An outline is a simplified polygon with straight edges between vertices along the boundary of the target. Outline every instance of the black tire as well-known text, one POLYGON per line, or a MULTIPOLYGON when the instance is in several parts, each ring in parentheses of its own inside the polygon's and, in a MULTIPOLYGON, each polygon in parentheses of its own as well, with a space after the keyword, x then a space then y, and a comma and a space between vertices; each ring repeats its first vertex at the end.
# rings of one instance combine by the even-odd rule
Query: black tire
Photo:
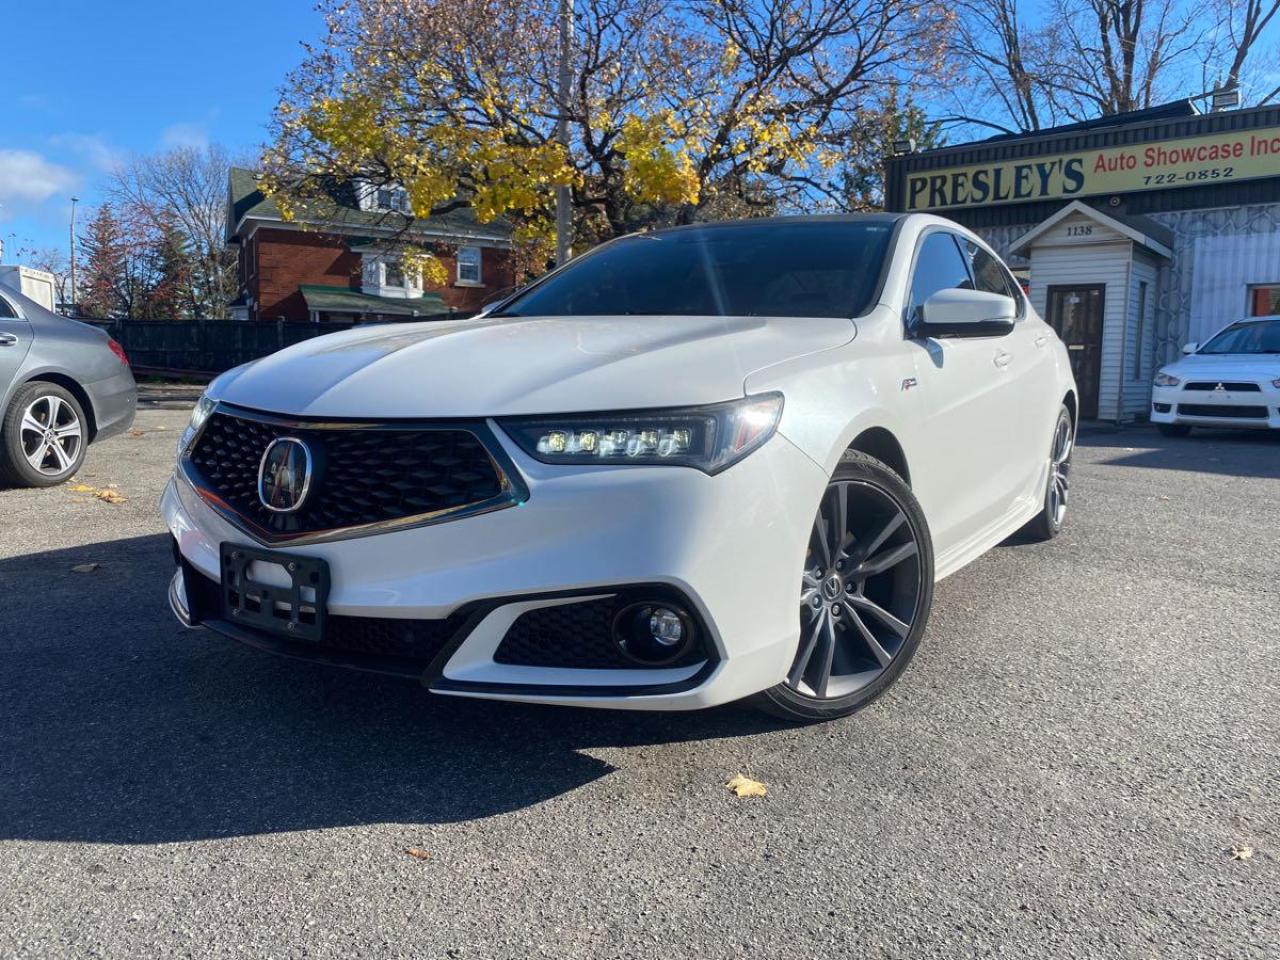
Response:
POLYGON ((1075 434, 1074 425, 1069 411, 1065 405, 1060 408, 1051 437, 1049 455, 1049 475, 1040 512, 1023 529, 1024 534, 1031 540, 1047 541, 1057 537, 1061 531, 1067 507, 1072 453, 1074 449, 1075 434), (1066 442, 1065 450, 1060 449, 1060 444, 1066 442))
POLYGON ((1189 435, 1192 428, 1184 424, 1173 424, 1161 423, 1156 426, 1163 436, 1175 438, 1185 437, 1189 435))
MULTIPOLYGON (((909 486, 886 464, 865 454, 851 451, 844 455, 819 506, 802 580, 801 634, 791 672, 785 681, 753 698, 757 708, 792 722, 809 723, 846 717, 869 704, 893 684, 909 664, 923 636, 932 602, 934 561, 927 521, 909 486), (826 516, 843 487, 846 539, 833 553, 847 557, 845 574, 832 573, 817 587, 813 571, 823 566, 816 554, 826 516), (842 577, 849 599, 827 607, 829 579, 842 577), (822 656, 827 635, 833 652, 817 667, 818 684, 825 695, 820 695, 810 684, 812 657, 822 656), (879 572, 867 572, 853 588, 860 571, 871 570, 899 555, 903 557, 879 572), (865 506, 851 510, 849 496, 865 497, 865 506), (804 598, 806 591, 819 601, 810 612, 804 598), (835 661, 840 661, 848 672, 835 677, 835 661), (889 654, 890 660, 870 659, 873 640, 877 659, 889 654), (889 612, 896 628, 878 617, 889 612), (848 692, 828 685, 835 678, 848 692), (901 579, 906 587, 884 580, 890 577, 901 579), (818 618, 830 623, 829 631, 818 625, 818 618), (855 525, 864 526, 861 531, 848 530, 855 525), (847 611, 835 614, 838 605, 847 611)), ((833 560, 831 570, 839 569, 841 560, 833 560)))
POLYGON ((72 477, 82 464, 89 439, 89 429, 82 406, 68 390, 54 383, 35 381, 20 387, 14 394, 0 424, 0 483, 14 486, 41 487, 57 485, 72 477), (46 420, 50 412, 54 417, 56 450, 32 428, 32 423, 48 427, 41 419, 42 413, 46 420), (37 467, 30 459, 39 448, 44 450, 41 466, 37 467), (79 432, 72 436, 72 423, 79 432))

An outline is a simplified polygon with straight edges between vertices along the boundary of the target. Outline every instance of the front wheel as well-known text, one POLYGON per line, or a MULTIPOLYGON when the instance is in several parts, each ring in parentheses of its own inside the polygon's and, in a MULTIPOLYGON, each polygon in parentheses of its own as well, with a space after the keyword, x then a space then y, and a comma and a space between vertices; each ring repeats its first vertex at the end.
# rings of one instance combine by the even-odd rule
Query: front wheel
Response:
POLYGON ((758 696, 758 706, 773 714, 799 723, 846 717, 868 704, 890 686, 906 668, 923 635, 932 600, 933 554, 926 519, 908 485, 884 463, 859 452, 848 452, 838 466, 823 497, 810 536, 800 590, 800 642, 786 680, 758 696))

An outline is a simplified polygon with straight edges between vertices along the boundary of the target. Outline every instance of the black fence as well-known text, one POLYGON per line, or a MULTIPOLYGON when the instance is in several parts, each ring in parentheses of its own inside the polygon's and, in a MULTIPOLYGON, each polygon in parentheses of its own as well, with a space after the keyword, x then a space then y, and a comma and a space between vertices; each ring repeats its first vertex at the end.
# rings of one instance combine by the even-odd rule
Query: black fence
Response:
MULTIPOLYGON (((105 330, 124 347, 134 368, 144 373, 150 371, 180 373, 217 374, 240 364, 263 357, 285 347, 325 334, 351 329, 350 323, 311 323, 276 321, 190 320, 87 320, 105 330)), ((467 314, 453 313, 417 318, 412 322, 427 322, 463 318, 467 314)))

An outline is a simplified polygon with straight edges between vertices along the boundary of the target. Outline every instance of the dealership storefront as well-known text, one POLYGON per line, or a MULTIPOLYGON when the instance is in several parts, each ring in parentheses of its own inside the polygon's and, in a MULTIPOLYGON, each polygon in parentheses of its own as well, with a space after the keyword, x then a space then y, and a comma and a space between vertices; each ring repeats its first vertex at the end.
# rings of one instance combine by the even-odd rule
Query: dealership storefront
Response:
POLYGON ((1081 394, 1083 415, 1117 421, 1146 417, 1152 376, 1159 365, 1176 357, 1184 343, 1203 340, 1224 325, 1245 316, 1280 314, 1280 107, 1198 114, 1187 101, 1020 137, 1006 137, 925 152, 899 154, 889 161, 888 200, 890 210, 933 212, 973 228, 1007 259, 1027 288, 1034 306, 1067 341, 1081 394))

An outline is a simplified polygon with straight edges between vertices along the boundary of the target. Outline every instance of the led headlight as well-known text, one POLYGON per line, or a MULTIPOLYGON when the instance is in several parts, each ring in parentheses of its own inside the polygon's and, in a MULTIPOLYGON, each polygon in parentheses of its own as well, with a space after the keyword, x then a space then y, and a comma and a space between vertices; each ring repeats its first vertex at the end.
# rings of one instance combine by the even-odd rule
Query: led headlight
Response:
POLYGON ((1181 382, 1179 378, 1171 375, 1162 370, 1157 372, 1154 378, 1154 382, 1155 386, 1166 387, 1177 387, 1181 382))
POLYGON ((501 426, 527 454, 542 462, 558 464, 652 464, 691 466, 714 475, 761 446, 774 433, 784 404, 781 394, 769 394, 713 405, 608 414, 569 414, 559 417, 516 418, 500 420, 501 426))
POLYGON ((203 393, 193 409, 189 423, 180 436, 178 444, 178 454, 181 455, 187 448, 215 408, 216 402, 203 393))

